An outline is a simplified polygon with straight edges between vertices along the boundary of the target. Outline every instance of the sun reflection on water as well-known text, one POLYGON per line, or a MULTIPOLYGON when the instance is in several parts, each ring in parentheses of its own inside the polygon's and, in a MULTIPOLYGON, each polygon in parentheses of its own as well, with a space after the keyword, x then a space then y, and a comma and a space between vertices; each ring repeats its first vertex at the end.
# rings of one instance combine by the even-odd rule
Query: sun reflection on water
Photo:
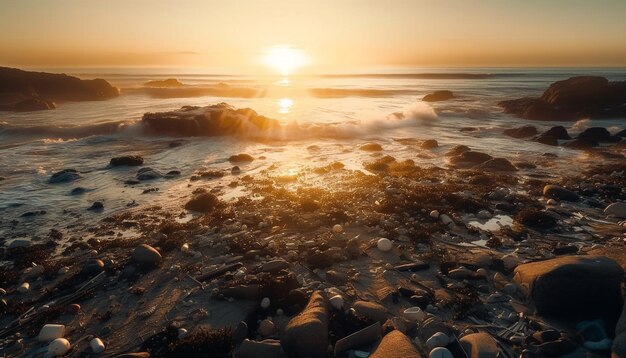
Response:
POLYGON ((294 103, 292 99, 288 98, 280 98, 277 103, 279 108, 278 113, 284 114, 288 114, 290 111, 294 103))

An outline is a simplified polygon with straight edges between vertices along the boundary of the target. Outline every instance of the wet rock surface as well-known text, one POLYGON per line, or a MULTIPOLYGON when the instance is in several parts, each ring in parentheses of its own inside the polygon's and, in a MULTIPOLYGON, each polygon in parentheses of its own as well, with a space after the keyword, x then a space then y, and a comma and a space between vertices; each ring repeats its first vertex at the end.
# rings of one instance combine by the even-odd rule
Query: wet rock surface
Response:
POLYGON ((427 95, 422 98, 423 101, 430 102, 445 101, 451 99, 455 97, 452 91, 446 90, 439 90, 427 95))

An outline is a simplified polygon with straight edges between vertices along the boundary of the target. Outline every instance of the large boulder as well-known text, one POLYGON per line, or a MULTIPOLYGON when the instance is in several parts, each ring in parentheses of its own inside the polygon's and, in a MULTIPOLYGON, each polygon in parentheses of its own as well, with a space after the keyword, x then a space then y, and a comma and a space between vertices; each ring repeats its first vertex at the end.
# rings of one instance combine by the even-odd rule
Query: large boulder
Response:
POLYGON ((579 195, 572 191, 557 185, 546 185, 543 189, 543 196, 549 198, 565 201, 576 202, 580 200, 579 195))
POLYGON ((467 168, 475 166, 490 160, 494 158, 487 154, 481 152, 471 151, 466 151, 459 154, 448 159, 450 166, 457 168, 467 168))
POLYGON ((522 292, 533 301, 537 310, 540 314, 552 316, 596 318, 600 315, 611 317, 617 317, 622 305, 621 284, 624 272, 621 266, 613 260, 603 256, 562 256, 554 259, 518 265, 515 271, 514 281, 519 285, 522 292))
POLYGON ((501 351, 496 340, 488 334, 483 332, 475 333, 469 334, 461 338, 460 341, 462 347, 466 353, 468 353, 470 358, 496 358, 501 355, 501 351))
POLYGON ((179 110, 167 112, 145 113, 141 122, 151 130, 159 134, 178 136, 203 136, 244 135, 261 137, 269 131, 280 127, 279 121, 257 114, 253 109, 237 109, 225 103, 218 104, 204 107, 184 106, 179 110))
POLYGON ((519 117, 534 120, 576 120, 584 118, 612 118, 626 115, 626 81, 609 82, 606 78, 597 76, 579 76, 552 83, 541 97, 529 97, 499 102, 506 112, 519 117))
POLYGON ((173 77, 165 80, 154 80, 146 82, 144 85, 148 87, 182 87, 185 85, 173 77))
POLYGON ((443 101, 448 100, 454 98, 454 94, 451 91, 447 90, 439 90, 425 96, 424 96, 422 100, 428 102, 432 102, 443 101))
POLYGON ((129 156, 124 156, 111 158, 110 163, 111 166, 138 166, 142 165, 144 161, 142 157, 141 156, 137 156, 127 155, 129 156))
POLYGON ((571 138, 568 133, 566 128, 562 126, 555 126, 546 131, 541 135, 553 137, 560 140, 566 140, 571 139, 571 138))
POLYGON ((85 80, 63 74, 25 71, 13 68, 0 67, 0 110, 24 111, 50 109, 55 107, 53 102, 105 100, 119 96, 119 90, 103 79, 85 80))
POLYGON ((82 178, 80 174, 77 170, 73 169, 64 169, 60 171, 53 174, 50 178, 48 182, 51 184, 64 183, 71 182, 75 180, 82 178))
POLYGON ((514 165, 506 158, 493 158, 474 167, 476 169, 493 172, 514 172, 519 169, 514 165))
POLYGON ((528 125, 516 128, 505 129, 503 133, 508 136, 515 138, 525 138, 537 135, 538 131, 536 127, 529 125, 528 125))
POLYGON ((185 204, 185 209, 199 212, 203 213, 207 213, 213 211, 220 202, 218 197, 211 193, 205 192, 206 193, 201 193, 195 196, 191 199, 185 204))
POLYGON ((326 297, 319 291, 314 291, 307 305, 302 312, 289 321, 281 337, 281 345, 289 357, 304 357, 321 358, 327 356, 328 340, 328 325, 327 302, 326 297))
POLYGON ((397 330, 393 330, 383 337, 383 338, 375 350, 370 356, 370 358, 420 358, 421 356, 409 338, 401 332, 397 330))
POLYGON ((602 143, 609 143, 618 142, 622 139, 617 136, 612 136, 609 131, 605 128, 601 127, 592 127, 586 129, 577 136, 577 139, 589 140, 590 141, 602 143))

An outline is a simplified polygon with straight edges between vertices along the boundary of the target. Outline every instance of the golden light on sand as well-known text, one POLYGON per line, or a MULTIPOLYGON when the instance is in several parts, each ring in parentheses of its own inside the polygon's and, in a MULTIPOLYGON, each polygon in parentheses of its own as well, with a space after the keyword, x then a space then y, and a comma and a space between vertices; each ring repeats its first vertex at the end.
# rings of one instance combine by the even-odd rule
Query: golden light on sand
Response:
POLYGON ((264 63, 285 76, 291 74, 296 69, 306 64, 307 58, 303 51, 290 46, 282 45, 284 46, 278 46, 272 47, 266 50, 264 58, 264 63))

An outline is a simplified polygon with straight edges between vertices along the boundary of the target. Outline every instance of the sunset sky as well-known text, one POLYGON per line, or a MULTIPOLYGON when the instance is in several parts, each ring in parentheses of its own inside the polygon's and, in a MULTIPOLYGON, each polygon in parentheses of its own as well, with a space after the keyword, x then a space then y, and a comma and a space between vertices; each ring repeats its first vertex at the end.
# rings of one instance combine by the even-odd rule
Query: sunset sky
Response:
POLYGON ((252 69, 259 65, 263 51, 271 46, 288 45, 301 49, 308 56, 310 69, 323 70, 375 66, 626 66, 626 1, 614 0, 521 1, 503 0, 476 1, 466 0, 272 0, 209 1, 205 0, 1 0, 0 8, 0 65, 23 67, 129 67, 135 66, 252 69))

